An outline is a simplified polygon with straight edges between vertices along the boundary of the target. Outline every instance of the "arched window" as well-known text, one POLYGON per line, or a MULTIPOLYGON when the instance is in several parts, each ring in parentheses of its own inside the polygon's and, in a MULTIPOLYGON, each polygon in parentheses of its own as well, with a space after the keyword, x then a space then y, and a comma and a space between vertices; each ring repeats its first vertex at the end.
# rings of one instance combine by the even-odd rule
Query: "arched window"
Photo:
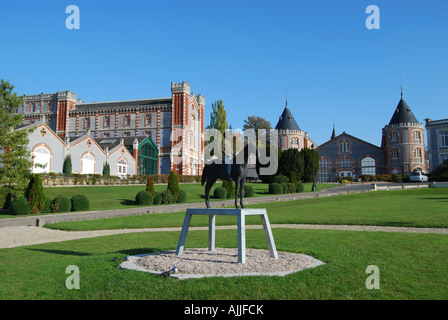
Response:
POLYGON ((118 175, 126 175, 127 173, 127 163, 124 159, 120 159, 117 164, 118 164, 118 175))
POLYGON ((291 148, 293 148, 298 149, 299 147, 299 139, 297 138, 292 138, 291 141, 291 148))
POLYGON ((412 137, 413 135, 413 143, 419 143, 420 145, 421 141, 421 133, 418 131, 414 131, 412 137))
POLYGON ((361 174, 364 175, 374 175, 376 174, 375 163, 375 159, 369 156, 367 156, 361 160, 361 174))
POLYGON ((319 163, 319 168, 317 176, 317 182, 323 183, 324 182, 330 182, 330 162, 328 159, 324 158, 320 158, 319 163))
POLYGON ((345 140, 344 140, 339 143, 338 148, 339 153, 351 153, 351 143, 349 141, 345 140))
POLYGON ((395 144, 398 143, 398 133, 396 132, 391 132, 390 135, 390 140, 391 144, 395 144))
POLYGON ((394 160, 399 160, 399 150, 395 148, 393 149, 392 149, 390 153, 391 155, 391 159, 394 160))
POLYGON ((353 166, 353 162, 350 158, 346 157, 341 157, 337 162, 339 168, 351 168, 353 166))
POLYGON ((81 174, 94 174, 95 162, 93 155, 90 153, 86 153, 81 159, 81 174))
POLYGON ((414 161, 417 162, 421 162, 422 160, 422 150, 419 148, 415 148, 417 149, 414 149, 413 153, 414 157, 414 161))
POLYGON ((33 159, 33 173, 48 173, 50 170, 50 164, 51 154, 49 150, 45 147, 43 146, 39 146, 41 147, 36 148, 33 153, 34 158, 33 159))

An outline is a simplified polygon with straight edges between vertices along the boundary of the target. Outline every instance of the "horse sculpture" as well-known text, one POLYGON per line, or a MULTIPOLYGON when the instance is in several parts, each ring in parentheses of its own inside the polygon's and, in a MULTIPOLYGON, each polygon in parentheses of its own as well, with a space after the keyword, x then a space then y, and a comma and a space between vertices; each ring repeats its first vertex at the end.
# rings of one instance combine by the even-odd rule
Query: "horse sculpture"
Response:
POLYGON ((240 192, 240 202, 241 208, 245 208, 243 202, 243 196, 244 186, 248 171, 249 150, 254 150, 258 151, 255 146, 248 144, 244 148, 237 156, 233 158, 231 164, 221 163, 213 163, 205 165, 202 174, 202 186, 206 183, 205 189, 206 207, 210 209, 210 203, 209 199, 211 188, 218 179, 235 181, 235 206, 238 210, 238 195, 240 192), (240 160, 242 155, 244 161, 240 160), (228 168, 230 164, 230 175, 228 168), (239 165, 238 162, 244 162, 239 165))

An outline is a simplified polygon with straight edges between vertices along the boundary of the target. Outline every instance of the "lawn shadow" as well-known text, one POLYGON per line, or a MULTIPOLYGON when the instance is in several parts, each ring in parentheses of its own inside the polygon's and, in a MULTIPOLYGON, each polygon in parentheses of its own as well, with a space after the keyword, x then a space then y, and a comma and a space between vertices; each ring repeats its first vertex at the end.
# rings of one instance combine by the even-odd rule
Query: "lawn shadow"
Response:
POLYGON ((133 248, 131 249, 117 251, 120 253, 132 256, 135 255, 146 254, 163 251, 167 251, 168 250, 163 250, 156 248, 133 248))
POLYGON ((431 198, 420 198, 418 199, 425 200, 439 200, 439 202, 448 202, 448 197, 435 197, 431 198))
POLYGON ((118 199, 122 202, 120 202, 122 205, 135 206, 136 204, 134 200, 124 199, 118 199))
POLYGON ((35 251, 39 251, 47 253, 57 254, 62 255, 83 256, 87 256, 91 255, 90 253, 80 252, 64 250, 59 250, 45 249, 41 249, 31 248, 27 250, 35 251))

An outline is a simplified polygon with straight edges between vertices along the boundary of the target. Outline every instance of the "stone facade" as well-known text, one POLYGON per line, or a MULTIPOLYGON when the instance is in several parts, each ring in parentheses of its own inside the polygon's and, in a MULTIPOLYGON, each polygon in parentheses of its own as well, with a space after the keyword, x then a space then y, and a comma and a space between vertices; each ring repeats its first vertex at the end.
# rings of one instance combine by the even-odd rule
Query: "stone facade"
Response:
POLYGON ((437 120, 425 119, 426 125, 427 138, 427 142, 428 152, 427 157, 429 161, 429 170, 432 171, 445 161, 448 160, 448 119, 437 120))

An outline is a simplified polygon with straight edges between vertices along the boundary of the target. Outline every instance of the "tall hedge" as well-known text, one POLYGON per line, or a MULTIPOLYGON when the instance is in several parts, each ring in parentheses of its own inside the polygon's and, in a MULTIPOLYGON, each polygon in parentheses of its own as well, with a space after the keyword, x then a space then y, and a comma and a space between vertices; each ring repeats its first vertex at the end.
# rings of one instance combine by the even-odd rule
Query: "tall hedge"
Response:
POLYGON ((70 175, 72 172, 72 167, 71 156, 69 155, 67 155, 65 159, 63 164, 63 168, 62 170, 63 174, 70 175))
POLYGON ((44 210, 45 205, 46 201, 46 196, 44 192, 44 188, 43 187, 41 178, 39 174, 33 174, 27 187, 25 191, 25 195, 26 199, 30 202, 31 209, 33 214, 37 214, 44 210))
POLYGON ((174 203, 175 201, 176 203, 177 199, 179 192, 180 188, 179 188, 177 175, 171 170, 169 175, 168 182, 168 186, 167 188, 170 192, 172 195, 174 203))

